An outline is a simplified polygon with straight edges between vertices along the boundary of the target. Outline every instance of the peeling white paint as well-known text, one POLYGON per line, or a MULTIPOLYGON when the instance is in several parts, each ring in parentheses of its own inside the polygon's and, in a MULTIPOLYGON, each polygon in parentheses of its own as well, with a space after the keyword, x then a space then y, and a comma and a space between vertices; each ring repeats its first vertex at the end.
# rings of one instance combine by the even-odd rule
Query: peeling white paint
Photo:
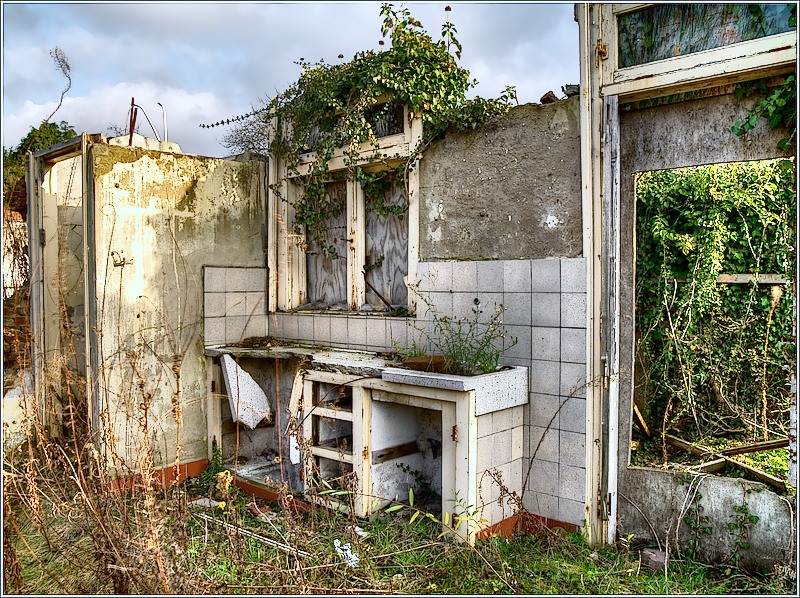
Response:
POLYGON ((556 216, 551 214, 545 214, 540 222, 540 226, 544 228, 551 229, 556 228, 559 224, 563 224, 563 221, 556 216))

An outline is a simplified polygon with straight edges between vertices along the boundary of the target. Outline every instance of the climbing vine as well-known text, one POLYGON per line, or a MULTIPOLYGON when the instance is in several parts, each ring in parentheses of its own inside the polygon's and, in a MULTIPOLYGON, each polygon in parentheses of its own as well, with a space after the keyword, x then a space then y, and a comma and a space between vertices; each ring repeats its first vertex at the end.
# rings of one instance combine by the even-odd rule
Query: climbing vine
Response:
POLYGON ((795 344, 793 324, 796 201, 794 160, 714 165, 696 168, 643 173, 637 178, 636 317, 636 396, 652 427, 694 441, 723 437, 735 440, 763 440, 770 431, 787 434, 789 425, 789 376, 794 366, 795 344), (728 284, 717 281, 719 274, 777 274, 789 282, 777 284, 728 284))
POLYGON ((772 130, 782 126, 789 133, 777 143, 778 148, 787 152, 792 151, 796 138, 797 86, 795 73, 786 76, 782 84, 772 88, 768 86, 768 80, 763 79, 744 85, 737 86, 734 92, 738 100, 758 93, 759 98, 753 107, 744 117, 737 120, 732 127, 732 131, 735 135, 740 136, 755 128, 761 118, 765 118, 772 130))
POLYGON ((407 173, 427 146, 446 131, 467 131, 508 110, 515 95, 514 87, 507 87, 497 99, 467 98, 466 93, 478 83, 458 62, 462 50, 454 24, 448 19, 442 27, 440 39, 434 40, 406 8, 398 9, 391 4, 383 4, 380 13, 383 19, 381 34, 391 42, 390 48, 357 53, 351 61, 332 64, 321 61, 313 63, 300 59, 301 75, 295 83, 269 100, 247 120, 237 126, 226 139, 227 146, 241 149, 267 151, 284 159, 290 172, 298 176, 301 159, 313 156, 307 172, 299 179, 304 193, 294 201, 296 232, 306 233, 306 242, 337 258, 337 251, 325 241, 326 223, 346 208, 341 202, 331 202, 324 188, 332 179, 345 177, 358 181, 364 188, 366 199, 379 214, 401 214, 405 208, 383 204, 383 191, 393 174, 407 182, 407 173), (383 124, 392 120, 402 106, 407 108, 410 117, 419 116, 423 124, 423 140, 408 157, 384 156, 378 150, 378 137, 383 124), (338 150, 343 151, 345 171, 332 176, 328 163, 338 150), (378 162, 385 165, 381 172, 367 171, 360 165, 378 162), (364 154, 364 144, 372 150, 364 154))
MULTIPOLYGON (((784 78, 783 83, 770 88, 768 79, 761 79, 756 81, 738 85, 733 92, 738 100, 755 95, 761 96, 744 117, 737 120, 732 127, 732 131, 735 135, 741 136, 754 128, 762 117, 768 121, 771 130, 782 126, 788 133, 787 137, 782 138, 777 144, 778 148, 787 152, 793 149, 796 139, 797 86, 796 74, 792 73, 784 78)), ((789 4, 788 28, 796 28, 796 15, 797 5, 789 4)), ((759 16, 763 22, 764 16, 763 10, 757 5, 748 5, 750 12, 759 16)))

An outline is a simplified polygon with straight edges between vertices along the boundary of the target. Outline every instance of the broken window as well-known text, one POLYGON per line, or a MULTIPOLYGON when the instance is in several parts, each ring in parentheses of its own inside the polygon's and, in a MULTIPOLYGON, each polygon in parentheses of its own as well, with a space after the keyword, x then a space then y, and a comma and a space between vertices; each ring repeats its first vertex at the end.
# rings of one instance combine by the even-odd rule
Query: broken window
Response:
POLYGON ((314 184, 311 193, 322 193, 308 201, 305 178, 318 156, 312 152, 303 154, 297 167, 289 169, 284 160, 272 158, 270 179, 277 182, 269 186, 268 230, 269 234, 270 305, 279 310, 312 309, 380 312, 401 316, 414 307, 408 289, 409 280, 414 280, 418 261, 418 242, 413 241, 418 224, 418 173, 414 163, 407 163, 421 137, 422 123, 419 117, 410 118, 405 106, 391 102, 377 105, 367 116, 372 120, 377 139, 360 143, 358 153, 364 160, 347 155, 344 148, 338 148, 328 160, 325 185, 314 184))
POLYGON ((794 246, 796 209, 793 160, 780 160, 725 164, 641 173, 636 179, 636 338, 634 400, 635 420, 633 462, 638 465, 697 464, 690 461, 689 445, 700 445, 726 455, 745 446, 770 447, 770 452, 755 451, 739 458, 775 478, 776 489, 787 476, 791 391, 788 383, 795 366, 794 304, 796 255, 794 246))
POLYGON ((367 286, 366 301, 371 307, 383 310, 397 309, 405 305, 408 297, 408 290, 404 279, 408 273, 408 219, 406 215, 407 200, 402 181, 398 181, 396 175, 390 174, 383 178, 383 183, 372 196, 366 196, 366 256, 364 272, 367 286))
POLYGON ((335 210, 331 211, 326 219, 324 237, 317 243, 309 240, 306 249, 307 295, 308 303, 340 307, 346 310, 347 302, 347 216, 346 212, 347 186, 345 181, 326 184, 326 204, 337 206, 335 210))
POLYGON ((404 109, 403 105, 397 102, 390 102, 376 105, 372 110, 368 111, 366 116, 371 125, 376 137, 384 137, 392 135, 404 133, 404 109))
POLYGON ((716 48, 786 32, 795 29, 789 22, 792 5, 786 4, 662 4, 618 16, 618 66, 624 68, 716 48))

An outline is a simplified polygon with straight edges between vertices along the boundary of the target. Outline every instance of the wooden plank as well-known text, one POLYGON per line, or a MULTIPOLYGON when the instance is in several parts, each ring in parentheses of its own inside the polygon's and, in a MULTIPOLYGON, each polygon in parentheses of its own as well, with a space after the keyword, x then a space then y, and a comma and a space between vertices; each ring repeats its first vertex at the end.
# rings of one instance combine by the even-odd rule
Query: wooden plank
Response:
POLYGON ((405 456, 420 452, 416 440, 392 447, 372 451, 372 462, 374 465, 405 456))
POLYGON ((366 285, 363 274, 365 259, 365 215, 364 194, 361 185, 353 181, 347 181, 347 224, 349 231, 348 237, 349 243, 347 255, 347 274, 349 285, 347 300, 351 310, 358 310, 366 301, 366 285))
POLYGON ((701 446, 693 445, 682 439, 669 435, 665 434, 664 439, 667 443, 687 451, 696 456, 703 457, 712 457, 716 459, 724 459, 727 464, 740 469, 756 478, 758 480, 770 486, 779 492, 785 492, 785 484, 782 480, 756 468, 701 446))
POLYGON ((213 462, 213 447, 215 441, 218 449, 222 451, 222 404, 220 398, 226 396, 219 392, 222 387, 222 373, 214 358, 206 357, 206 371, 208 388, 207 403, 207 436, 208 440, 207 455, 209 462, 213 462))
POLYGON ((785 438, 757 443, 753 444, 730 448, 718 451, 722 455, 727 456, 772 450, 782 448, 789 446, 789 439, 785 438))
POLYGON ((724 470, 727 464, 725 459, 719 458, 721 459, 716 459, 691 468, 694 471, 701 473, 713 473, 724 470))
POLYGON ((652 438, 651 437, 651 433, 646 423, 635 402, 633 404, 633 409, 636 423, 645 434, 648 439, 652 438))
POLYGON ((720 274, 716 280, 717 283, 738 284, 749 284, 754 280, 759 284, 767 284, 771 285, 787 283, 791 281, 782 275, 774 274, 720 274))
MULTIPOLYGON (((315 383, 305 378, 304 385, 302 407, 304 415, 302 422, 303 442, 304 449, 312 444, 314 440, 313 427, 313 419, 311 415, 315 402, 314 397, 315 383)), ((308 490, 312 487, 312 483, 314 472, 314 463, 316 460, 306 455, 306 458, 302 459, 303 465, 303 486, 304 490, 308 490)))
POLYGON ((353 463, 353 456, 352 452, 347 452, 336 449, 329 448, 328 446, 313 446, 309 447, 310 452, 314 455, 336 461, 340 461, 351 464, 353 463))
MULTIPOLYGON (((419 160, 415 161, 407 175, 408 206, 407 217, 408 243, 407 241, 408 252, 407 275, 406 284, 411 285, 418 283, 417 274, 418 270, 420 241, 419 236, 420 211, 419 199, 420 195, 419 160)), ((417 116, 410 120, 410 140, 409 147, 410 151, 415 151, 422 141, 423 129, 421 117, 417 116)), ((414 313, 416 306, 412 292, 407 294, 408 309, 414 313)))
MULTIPOLYGON (((716 279, 717 284, 749 284, 755 280, 759 284, 769 285, 782 284, 786 284, 791 282, 788 278, 778 274, 754 274, 745 273, 741 274, 720 274, 716 279)), ((671 283, 685 283, 688 281, 683 278, 666 278, 664 282, 671 283)))
POLYGON ((713 452, 709 449, 700 446, 694 445, 677 437, 668 434, 664 434, 664 441, 671 445, 684 450, 696 456, 703 457, 712 456, 713 452))
POLYGON ((326 184, 327 192, 326 202, 341 205, 341 213, 337 216, 329 214, 324 223, 325 230, 322 236, 322 247, 315 245, 312 239, 307 235, 308 246, 305 253, 307 286, 306 295, 308 303, 322 303, 328 305, 347 304, 347 220, 346 207, 347 185, 345 181, 326 184), (334 258, 326 250, 330 246, 335 247, 339 257, 334 258))
MULTIPOLYGON (((369 204, 369 199, 365 197, 366 205, 366 263, 370 268, 366 274, 366 281, 392 305, 407 305, 408 291, 405 281, 408 271, 408 223, 407 214, 397 215, 393 214, 381 215, 369 204)), ((391 187, 385 194, 383 201, 385 206, 401 206, 406 209, 407 200, 403 185, 398 183, 395 176, 391 175, 391 187)), ((368 290, 366 294, 366 302, 379 309, 386 309, 384 304, 375 292, 368 290)))
POLYGON ((300 404, 303 393, 304 381, 303 372, 299 367, 294 376, 292 390, 288 407, 289 417, 297 417, 300 408, 300 404))
MULTIPOLYGON (((382 158, 404 157, 409 155, 409 146, 406 142, 404 133, 378 138, 378 152, 382 158)), ((344 148, 336 149, 332 157, 328 162, 329 172, 346 169, 350 163, 350 159, 344 157, 344 148)), ((297 167, 297 173, 289 173, 288 176, 294 178, 308 174, 312 163, 316 161, 317 157, 316 153, 310 152, 301 156, 300 162, 297 167)), ((360 165, 371 163, 376 161, 373 157, 376 151, 371 142, 360 143, 359 152, 359 157, 354 163, 360 165)))
POLYGON ((353 413, 349 410, 339 409, 331 409, 318 406, 314 408, 314 415, 324 418, 331 419, 335 419, 345 421, 354 421, 353 413))
MULTIPOLYGON (((267 188, 267 240, 268 246, 267 250, 268 288, 269 313, 274 313, 278 306, 278 246, 279 230, 278 226, 279 220, 278 202, 280 201, 271 185, 277 184, 279 173, 277 156, 272 156, 268 161, 267 188)), ((272 119, 270 127, 270 142, 272 142, 274 129, 277 125, 277 119, 272 119)))
POLYGON ((352 388, 354 422, 352 427, 353 433, 353 448, 354 452, 353 469, 358 485, 354 505, 355 514, 359 517, 367 517, 371 515, 372 509, 372 463, 370 459, 370 454, 372 443, 372 411, 371 392, 365 388, 352 388))

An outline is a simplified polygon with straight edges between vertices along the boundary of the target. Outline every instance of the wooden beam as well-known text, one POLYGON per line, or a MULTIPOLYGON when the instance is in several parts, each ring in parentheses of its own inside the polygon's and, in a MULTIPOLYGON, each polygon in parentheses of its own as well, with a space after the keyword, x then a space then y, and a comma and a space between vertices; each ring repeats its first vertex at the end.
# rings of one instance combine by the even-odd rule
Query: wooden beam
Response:
POLYGON ((755 280, 759 284, 767 284, 771 285, 787 283, 791 281, 782 275, 774 274, 759 274, 720 274, 716 280, 717 283, 738 284, 748 284, 755 280))
POLYGON ((725 459, 721 458, 720 459, 716 459, 691 468, 693 470, 700 473, 715 473, 724 470, 727 465, 725 459))
POLYGON ((649 440, 651 437, 651 433, 638 407, 634 401, 633 405, 633 409, 636 423, 644 433, 649 440))
MULTIPOLYGON (((361 165, 378 162, 382 159, 388 160, 397 157, 405 157, 409 155, 409 145, 406 141, 405 133, 378 138, 377 149, 369 142, 360 143, 356 164, 361 165)), ((310 172, 311 166, 317 159, 316 152, 310 152, 300 157, 300 162, 297 167, 297 172, 292 172, 287 175, 292 178, 306 175, 310 172)), ((334 151, 333 157, 328 162, 328 168, 331 172, 347 168, 348 164, 344 148, 340 148, 334 151)))
POLYGON ((298 368, 293 379, 293 384, 288 407, 288 413, 290 417, 297 417, 300 409, 300 404, 303 393, 304 381, 302 369, 298 368))
POLYGON ((366 282, 363 274, 366 256, 366 220, 364 191, 360 184, 352 180, 347 180, 347 224, 349 235, 347 267, 348 283, 348 301, 351 311, 359 310, 366 301, 366 282))
MULTIPOLYGON (((716 283, 721 284, 749 284, 754 281, 758 284, 769 285, 786 284, 792 281, 780 274, 739 273, 741 274, 720 274, 716 279, 716 283)), ((688 281, 683 278, 666 278, 664 282, 673 283, 685 283, 688 281)))
MULTIPOLYGON (((663 60, 619 69, 608 68, 601 90, 602 95, 616 95, 632 97, 662 95, 713 83, 734 82, 767 75, 782 68, 788 68, 796 64, 796 32, 791 31, 784 33, 663 60)), ((616 64, 616 46, 609 42, 610 53, 608 62, 616 64)))
POLYGON ((414 441, 391 447, 373 451, 372 454, 372 464, 374 465, 412 454, 420 452, 416 442, 414 441))
POLYGON ((704 447, 692 444, 679 438, 666 434, 664 434, 664 441, 671 445, 684 450, 696 456, 703 458, 708 457, 712 457, 716 459, 724 459, 727 464, 740 469, 756 478, 758 480, 770 486, 779 492, 783 493, 786 489, 785 484, 782 480, 758 469, 704 447))
POLYGON ((789 438, 761 442, 753 444, 730 448, 718 451, 722 455, 728 456, 733 455, 751 453, 777 449, 787 447, 789 446, 789 438))

